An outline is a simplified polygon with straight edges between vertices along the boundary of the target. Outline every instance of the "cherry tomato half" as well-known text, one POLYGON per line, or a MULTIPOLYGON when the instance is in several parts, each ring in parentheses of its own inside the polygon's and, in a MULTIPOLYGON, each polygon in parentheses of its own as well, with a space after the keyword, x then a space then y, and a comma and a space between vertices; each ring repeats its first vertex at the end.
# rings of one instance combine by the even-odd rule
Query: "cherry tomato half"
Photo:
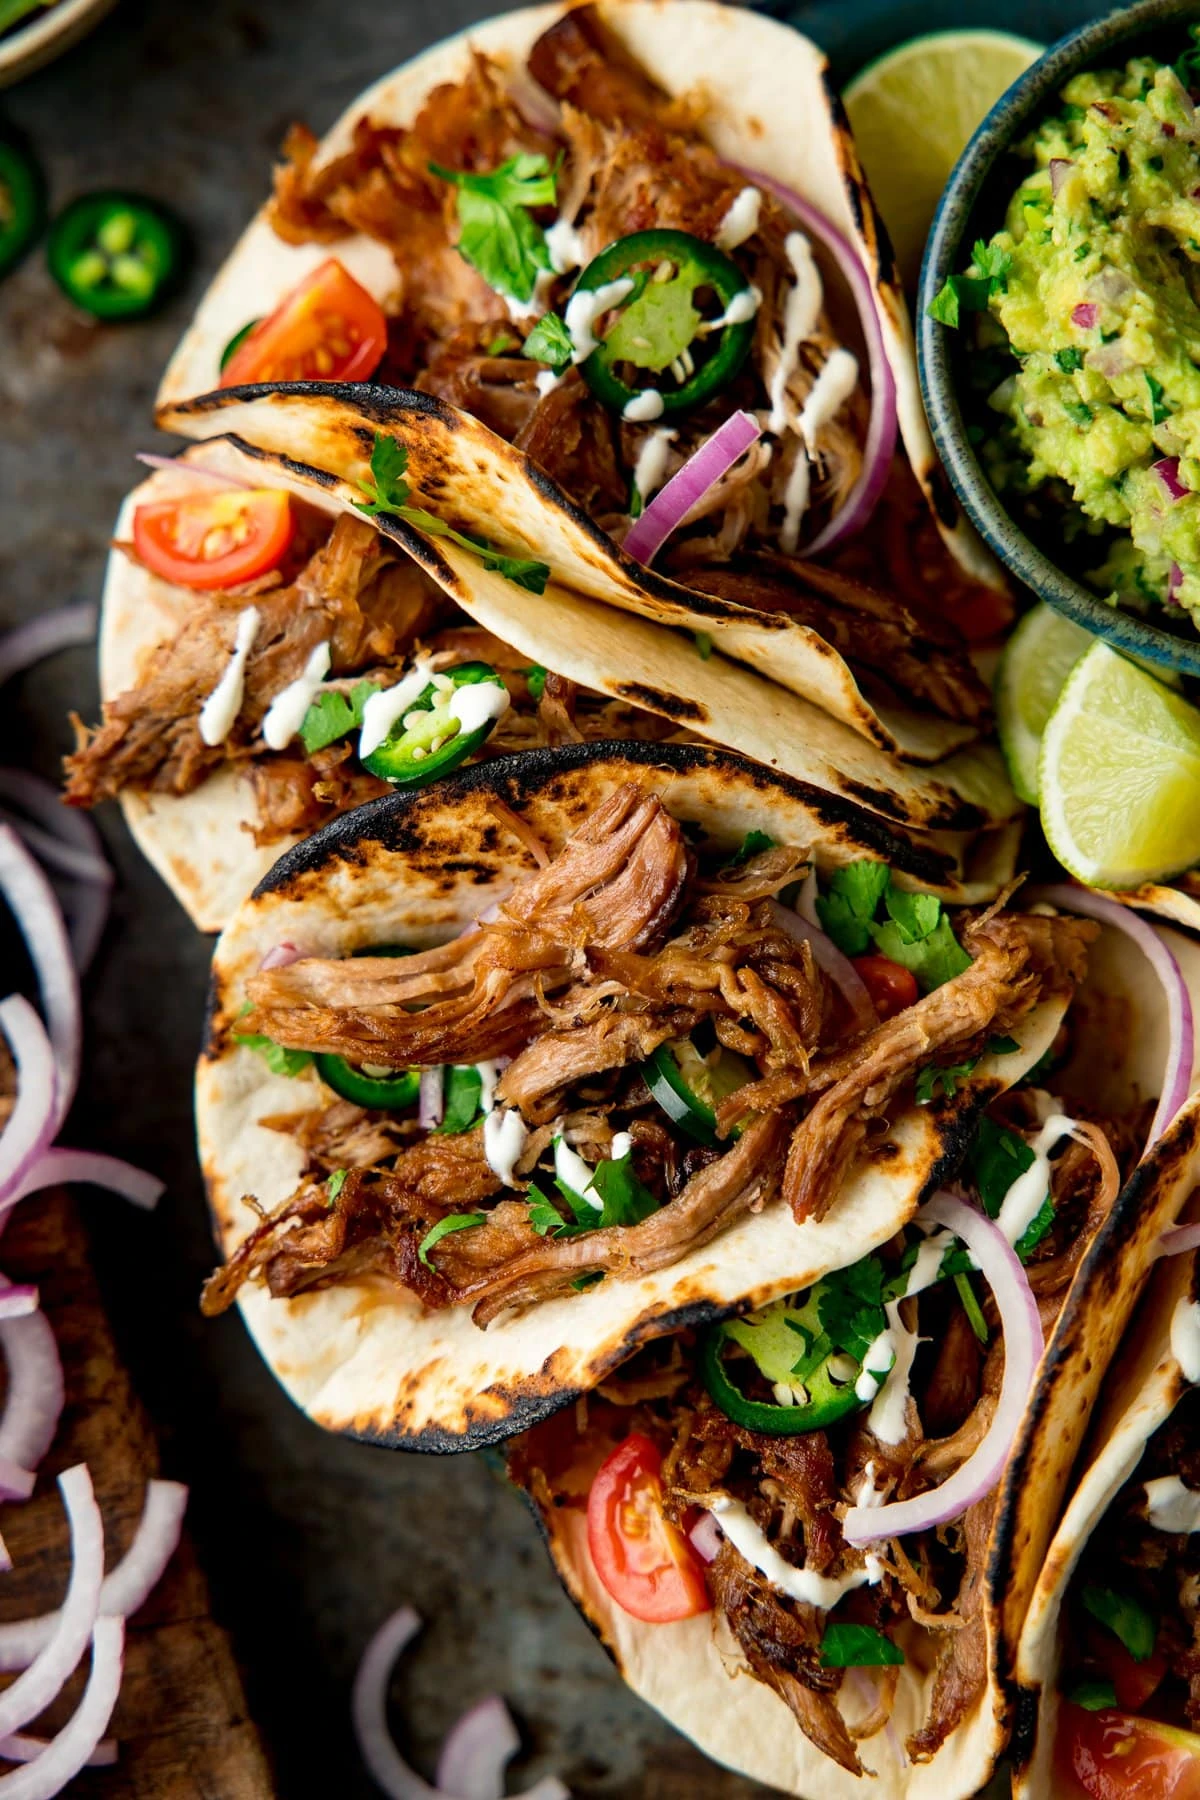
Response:
POLYGON ((916 1002, 919 993, 915 976, 901 965, 882 955, 868 954, 852 959, 853 965, 865 985, 881 1021, 892 1018, 916 1002))
POLYGON ((1065 1702, 1060 1715, 1055 1756, 1064 1785, 1070 1781, 1091 1800, 1200 1800, 1200 1736, 1112 1710, 1089 1711, 1065 1702))
POLYGON ((221 388, 260 382, 287 382, 304 380, 363 381, 377 368, 387 345, 387 321, 376 300, 332 257, 309 274, 236 348, 220 374, 221 388))
POLYGON ((1167 1658, 1165 1652, 1156 1645, 1147 1658, 1137 1661, 1113 1633, 1105 1630, 1095 1630, 1088 1633, 1088 1647, 1093 1657, 1112 1681, 1118 1706, 1131 1713, 1140 1712, 1161 1684, 1167 1672, 1167 1658))
POLYGON ((607 1592, 630 1616, 649 1623, 665 1623, 696 1615, 712 1609, 700 1560, 681 1531, 663 1516, 660 1475, 662 1458, 653 1443, 643 1435, 632 1434, 612 1452, 595 1475, 589 1495, 587 1520, 589 1548, 596 1571, 607 1592))
POLYGON ((288 493, 273 489, 239 489, 230 491, 198 492, 142 505, 134 512, 133 535, 137 555, 147 567, 171 582, 198 589, 226 588, 245 582, 277 566, 288 546, 294 529, 288 493))

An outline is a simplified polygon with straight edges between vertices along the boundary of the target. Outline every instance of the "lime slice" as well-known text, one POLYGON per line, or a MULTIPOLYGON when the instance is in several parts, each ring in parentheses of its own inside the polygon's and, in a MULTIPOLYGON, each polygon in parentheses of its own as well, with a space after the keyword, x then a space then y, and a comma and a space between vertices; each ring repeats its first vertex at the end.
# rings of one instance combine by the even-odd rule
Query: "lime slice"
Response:
POLYGON ((1070 873, 1091 886, 1125 889, 1168 877, 1200 862, 1200 710, 1104 644, 1096 641, 1076 664, 1045 727, 1039 770, 1042 822, 1051 850, 1070 873))
POLYGON ((1070 671, 1094 640, 1091 635, 1044 603, 1038 603, 1020 622, 1000 659, 995 682, 995 700, 1000 740, 1014 789, 1022 800, 1034 806, 1038 801, 1038 767, 1042 735, 1070 671))
POLYGON ((905 286, 915 289, 930 223, 951 171, 978 124, 1003 93, 1043 51, 1044 46, 1004 32, 988 30, 952 30, 920 36, 882 55, 852 80, 843 97, 870 186, 889 231, 905 286))

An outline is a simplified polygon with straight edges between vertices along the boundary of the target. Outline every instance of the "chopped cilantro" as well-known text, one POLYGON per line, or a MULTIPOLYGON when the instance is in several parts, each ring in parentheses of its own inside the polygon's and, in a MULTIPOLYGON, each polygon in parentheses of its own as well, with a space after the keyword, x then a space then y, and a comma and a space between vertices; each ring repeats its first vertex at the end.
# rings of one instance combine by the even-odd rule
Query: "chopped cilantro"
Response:
POLYGON ((824 1667, 845 1668, 903 1665, 905 1659, 902 1649, 875 1627, 845 1622, 833 1622, 826 1627, 821 1644, 821 1662, 824 1667))
POLYGON ((1069 419, 1074 423, 1082 427, 1090 423, 1094 417, 1092 408, 1085 402, 1078 400, 1064 400, 1063 409, 1069 419))
POLYGON ((696 632, 692 634, 696 649, 702 660, 707 661, 712 656, 713 642, 710 634, 703 632, 696 632))
POLYGON ((603 1210, 595 1217, 598 1227, 637 1224, 659 1209, 654 1195, 644 1185, 633 1170, 631 1150, 621 1158, 603 1160, 596 1167, 590 1188, 603 1202, 603 1210))
POLYGON ((928 308, 929 315, 935 320, 951 328, 957 328, 960 324, 962 311, 985 311, 991 284, 985 280, 951 274, 928 308))
POLYGON ((553 1203, 535 1184, 531 1184, 530 1191, 532 1197, 529 1204, 528 1222, 538 1235, 544 1237, 548 1235, 559 1236, 568 1228, 560 1213, 553 1203))
POLYGON ((1145 375, 1150 401, 1151 423, 1156 425, 1162 422, 1170 416, 1170 407, 1163 404, 1164 390, 1162 386, 1153 375, 1146 371, 1145 375))
POLYGON ((889 871, 884 863, 865 860, 851 863, 833 872, 829 879, 826 895, 819 896, 816 903, 818 915, 825 931, 843 953, 849 956, 862 954, 870 948, 870 926, 889 882, 889 871))
POLYGON ((584 1291, 604 1280, 604 1271, 597 1270, 588 1272, 574 1279, 570 1284, 573 1290, 577 1292, 584 1291))
POLYGON ((1006 290, 1008 275, 1012 266, 1012 254, 1000 244, 990 244, 980 239, 974 243, 972 261, 980 276, 989 282, 989 292, 1001 292, 1006 290))
MULTIPOLYGON (((996 1219, 1007 1194, 1014 1182, 1034 1164, 1034 1150, 1021 1138, 984 1115, 980 1120, 966 1158, 966 1165, 973 1184, 989 1217, 996 1219)), ((1050 1194, 1048 1190, 1043 1203, 1014 1247, 1021 1261, 1025 1261, 1053 1225, 1055 1215, 1050 1194)))
POLYGON ((915 941, 906 941, 899 926, 892 920, 871 928, 871 934, 879 952, 913 972, 924 992, 928 993, 960 974, 970 966, 971 959, 958 943, 944 910, 938 919, 936 927, 925 938, 915 941))
POLYGON ((1071 1702, 1089 1711, 1096 1711, 1115 1707, 1117 1703, 1114 1684, 1110 1681, 1102 1680, 1085 1680, 1076 1683, 1066 1691, 1066 1698, 1071 1702))
POLYGON ((548 671, 544 666, 534 664, 522 671, 525 676, 530 696, 536 703, 540 703, 543 697, 548 671))
POLYGON ((479 1101, 482 1088, 482 1082, 478 1069, 472 1065, 456 1066, 447 1067, 444 1076, 444 1110, 442 1122, 434 1129, 440 1134, 457 1135, 473 1127, 480 1114, 479 1101))
POLYGON ((1137 1663, 1145 1661, 1153 1652, 1157 1635, 1157 1626, 1151 1613, 1133 1596, 1094 1584, 1083 1587, 1081 1598, 1083 1607, 1090 1615, 1114 1634, 1137 1663))
POLYGON ((326 1195, 328 1203, 332 1205, 338 1198, 345 1184, 349 1171, 344 1168, 335 1170, 331 1173, 326 1183, 326 1195))
POLYGON ((883 1307, 883 1266, 877 1257, 869 1256, 844 1269, 835 1271, 821 1279, 817 1296, 817 1312, 822 1329, 836 1349, 851 1355, 861 1364, 871 1345, 887 1326, 883 1307))
POLYGON ((1083 365, 1083 351, 1076 347, 1057 350, 1054 354, 1054 360, 1059 370, 1064 373, 1072 373, 1078 371, 1083 365))
POLYGON ((262 1057, 273 1074, 294 1078, 310 1067, 314 1056, 309 1051, 289 1049, 267 1036, 259 1034, 241 1034, 234 1032, 234 1040, 262 1057))
POLYGON ((361 728, 366 701, 379 690, 378 684, 364 681, 356 685, 348 695, 335 689, 320 692, 308 708, 299 732, 306 751, 310 755, 361 728))
POLYGON ((730 866, 740 866, 752 858, 766 851, 776 847, 776 841, 765 832, 755 829, 746 833, 736 853, 730 860, 730 866))
POLYGON ((645 503, 636 479, 631 479, 629 504, 628 511, 630 520, 635 521, 639 518, 644 510, 645 503))
POLYGON ((478 271, 493 289, 522 303, 533 298, 538 273, 552 268, 543 229, 533 218, 529 209, 555 204, 557 175, 544 154, 525 152, 512 157, 491 172, 481 174, 450 170, 431 161, 429 171, 458 188, 459 254, 478 271))
POLYGON ((486 1222, 485 1215, 478 1212, 448 1215, 437 1222, 425 1236, 418 1248, 419 1259, 427 1267, 433 1268, 428 1253, 444 1237, 454 1232, 479 1226, 486 1222))
POLYGON ((941 917, 941 903, 935 896, 920 892, 912 893, 894 886, 890 881, 884 895, 884 905, 889 918, 895 923, 902 939, 906 944, 922 942, 931 936, 941 917))
POLYGON ((574 346, 564 321, 551 311, 539 319, 527 337, 522 348, 522 356, 548 365, 557 372, 563 369, 572 361, 574 346))
POLYGON ((971 961, 956 940, 940 901, 927 893, 911 893, 894 885, 887 865, 864 860, 844 866, 831 875, 826 893, 817 899, 817 911, 824 929, 844 955, 852 957, 865 953, 873 943, 880 953, 914 973, 926 993, 968 968, 971 961), (888 915, 884 923, 875 921, 881 900, 888 915))
POLYGON ((914 1096, 918 1105, 930 1105, 940 1092, 943 1097, 950 1098, 956 1093, 960 1085, 970 1076, 977 1064, 979 1058, 969 1058, 958 1064, 946 1066, 929 1065, 919 1071, 916 1078, 914 1096))
POLYGON ((384 513, 399 517, 430 536, 446 538, 480 558, 486 570, 498 572, 516 585, 537 594, 543 593, 550 573, 548 564, 533 559, 512 557, 496 550, 485 541, 456 530, 423 509, 408 505, 411 490, 405 476, 408 460, 408 448, 394 438, 376 432, 368 478, 357 484, 367 496, 366 502, 355 502, 357 509, 372 516, 384 513))
POLYGON ((1074 253, 1074 260, 1078 262, 1084 260, 1090 253, 1092 247, 1090 241, 1085 241, 1077 247, 1074 253))
POLYGON ((1163 157, 1154 155, 1146 158, 1146 167, 1154 172, 1162 172, 1164 165, 1163 157))
POLYGON ((487 356, 492 357, 497 357, 518 348, 519 340, 510 334, 502 333, 492 339, 487 348, 487 356))

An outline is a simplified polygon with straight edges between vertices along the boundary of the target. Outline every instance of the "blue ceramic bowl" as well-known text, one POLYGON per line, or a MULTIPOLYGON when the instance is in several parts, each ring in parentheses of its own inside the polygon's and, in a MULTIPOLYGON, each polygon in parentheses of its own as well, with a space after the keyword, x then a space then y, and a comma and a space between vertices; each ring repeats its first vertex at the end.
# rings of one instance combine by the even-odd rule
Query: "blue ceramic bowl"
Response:
POLYGON ((1200 642, 1194 634, 1172 631, 1115 608, 1060 567, 1025 534, 993 490, 968 439, 959 393, 962 359, 968 350, 963 335, 931 320, 927 309, 949 274, 965 269, 976 237, 988 238, 1001 222, 1008 199, 1029 165, 1013 156, 1013 148, 1053 106, 1063 84, 1081 70, 1095 66, 1120 66, 1132 55, 1150 51, 1174 59, 1188 24, 1200 20, 1200 0, 1139 0, 1060 39, 1007 91, 977 130, 955 168, 936 214, 922 269, 918 307, 918 358, 922 391, 936 446, 964 509, 1000 561, 1035 594, 1111 645, 1156 665, 1200 677, 1200 642))

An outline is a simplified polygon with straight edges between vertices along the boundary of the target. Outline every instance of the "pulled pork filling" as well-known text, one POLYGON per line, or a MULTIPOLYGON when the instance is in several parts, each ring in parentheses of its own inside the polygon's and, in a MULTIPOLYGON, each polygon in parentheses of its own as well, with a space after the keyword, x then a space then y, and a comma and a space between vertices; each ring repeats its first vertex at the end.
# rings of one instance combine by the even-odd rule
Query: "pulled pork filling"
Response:
MULTIPOLYGON (((889 1114, 910 1101, 922 1071, 976 1060, 1045 998, 1074 989, 1094 927, 1078 920, 991 911, 948 916, 934 897, 905 894, 881 864, 856 864, 830 877, 828 899, 864 937, 911 930, 912 1002, 868 1030, 817 962, 797 916, 775 899, 807 871, 807 850, 747 842, 735 863, 697 854, 661 800, 622 786, 505 901, 450 943, 412 954, 303 959, 258 972, 247 983, 248 1010, 225 1027, 277 1057, 288 1051, 326 1078, 333 1058, 363 1072, 441 1068, 447 1116, 434 1132, 406 1114, 325 1105, 266 1122, 304 1145, 310 1168, 298 1191, 256 1228, 206 1288, 205 1308, 220 1311, 251 1276, 280 1296, 373 1272, 410 1289, 429 1305, 472 1304, 477 1323, 611 1274, 642 1275, 664 1267, 778 1197, 800 1221, 825 1214, 860 1157, 888 1155, 889 1114)), ((504 808, 499 817, 530 849, 528 830, 504 808)))
MULTIPOLYGON (((428 392, 469 412, 531 456, 612 536, 622 541, 635 514, 735 409, 755 413, 765 435, 696 506, 659 555, 657 566, 693 587, 767 611, 795 613, 835 643, 867 691, 974 724, 988 721, 990 698, 948 620, 988 594, 962 576, 939 546, 922 499, 900 460, 884 506, 901 541, 883 561, 839 552, 840 580, 797 554, 836 514, 860 476, 869 413, 857 321, 832 322, 839 295, 824 256, 766 188, 722 161, 704 138, 701 100, 669 100, 635 64, 585 5, 559 19, 534 46, 521 81, 532 79, 559 104, 555 130, 529 122, 501 67, 476 53, 463 81, 437 87, 406 129, 359 119, 349 152, 321 162, 313 134, 296 126, 289 136, 270 214, 275 231, 289 242, 329 242, 362 231, 389 247, 398 268, 386 354, 375 379, 428 392), (662 418, 652 407, 629 415, 597 396, 564 347, 552 365, 537 353, 546 318, 562 326, 581 267, 646 230, 673 230, 733 260, 754 303, 752 348, 720 390, 662 418), (518 206, 519 218, 547 230, 549 259, 527 304, 511 301, 484 277, 488 262, 464 229, 457 176, 483 182, 520 157, 554 163, 554 205, 518 206)), ((697 346, 709 343, 715 325, 698 321, 697 346)))
MULTIPOLYGON (((659 1455, 658 1498, 663 1514, 699 1547, 701 1512, 718 1526, 699 1569, 717 1618, 719 1647, 727 1630, 751 1673, 779 1693, 808 1739, 849 1772, 864 1773, 857 1746, 888 1722, 899 1681, 917 1679, 925 1696, 922 1720, 905 1745, 913 1761, 929 1760, 982 1700, 988 1675, 983 1597, 996 1493, 986 1495, 953 1522, 856 1549, 841 1536, 847 1508, 915 1497, 937 1488, 973 1454, 990 1425, 1001 1383, 1005 1353, 995 1302, 953 1246, 932 1278, 917 1272, 921 1233, 911 1226, 874 1255, 749 1318, 648 1345, 575 1410, 557 1415, 511 1443, 508 1468, 552 1522, 561 1509, 585 1509, 602 1460, 634 1433, 650 1441, 659 1455), (883 1321, 889 1297, 896 1297, 903 1329, 919 1339, 914 1356, 861 1387, 864 1369, 876 1367, 864 1342, 883 1321), (786 1359, 810 1350, 801 1381, 774 1382, 769 1347, 785 1320, 793 1333, 786 1359), (788 1427, 789 1409, 800 1420, 824 1405, 832 1421, 822 1428, 788 1427), (720 1344, 726 1381, 713 1382, 713 1340, 720 1344), (797 1573, 794 1581, 780 1573, 775 1556, 797 1573)), ((1045 1234, 1018 1249, 1050 1324, 1076 1265, 1136 1157, 1142 1120, 1129 1117, 1081 1125, 1087 1144, 1064 1138, 1050 1164, 1045 1234)), ((1013 1091, 982 1122, 961 1177, 966 1192, 991 1213, 997 1144, 1028 1145, 1038 1135, 1044 1094, 1013 1091)), ((598 1559, 590 1508, 589 1540, 595 1571, 619 1606, 627 1596, 598 1559)))
MULTIPOLYGON (((356 732, 350 729, 317 750, 307 751, 299 734, 280 752, 267 748, 262 725, 273 702, 303 674, 313 652, 327 643, 331 666, 318 694, 395 685, 411 658, 424 657, 432 674, 471 660, 486 662, 500 675, 512 703, 477 754, 490 756, 588 738, 664 738, 674 733, 670 722, 589 692, 542 669, 463 617, 425 573, 364 521, 343 516, 333 523, 316 514, 304 517, 302 550, 287 565, 241 588, 216 592, 189 591, 187 613, 179 632, 150 654, 136 684, 103 706, 103 723, 91 731, 76 718, 77 749, 66 760, 68 802, 87 808, 127 790, 183 795, 192 792, 225 765, 245 769, 257 800, 254 836, 262 844, 313 831, 337 814, 390 791, 389 783, 363 767, 356 754, 356 732), (243 608, 251 603, 259 614, 237 713, 221 742, 205 742, 200 717, 229 665, 243 608)), ((119 547, 136 559, 132 545, 119 547)))

